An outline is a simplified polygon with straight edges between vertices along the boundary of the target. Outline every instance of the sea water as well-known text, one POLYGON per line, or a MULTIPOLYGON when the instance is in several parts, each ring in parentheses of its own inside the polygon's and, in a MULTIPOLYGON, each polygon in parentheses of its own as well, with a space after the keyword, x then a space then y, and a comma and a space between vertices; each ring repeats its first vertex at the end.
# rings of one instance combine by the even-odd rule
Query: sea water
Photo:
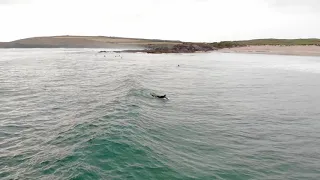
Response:
POLYGON ((320 57, 315 57, 239 54, 210 53, 180 54, 98 53, 99 49, 8 49, 0 51, 0 179, 143 179, 195 179, 204 180, 225 179, 229 180, 266 179, 309 179, 320 180, 320 57), (151 96, 150 92, 160 95, 166 94, 169 100, 158 99, 151 96))

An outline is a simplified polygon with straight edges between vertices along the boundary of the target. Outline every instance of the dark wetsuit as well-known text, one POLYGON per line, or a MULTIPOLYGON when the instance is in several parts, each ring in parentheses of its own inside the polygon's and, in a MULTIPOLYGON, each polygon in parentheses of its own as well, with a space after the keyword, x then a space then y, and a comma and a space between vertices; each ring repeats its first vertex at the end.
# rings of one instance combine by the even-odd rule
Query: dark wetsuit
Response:
POLYGON ((162 98, 167 98, 166 95, 160 96, 154 94, 150 94, 154 97, 160 98, 164 99, 162 98))
POLYGON ((166 95, 162 95, 164 96, 156 96, 159 98, 166 98, 166 95))

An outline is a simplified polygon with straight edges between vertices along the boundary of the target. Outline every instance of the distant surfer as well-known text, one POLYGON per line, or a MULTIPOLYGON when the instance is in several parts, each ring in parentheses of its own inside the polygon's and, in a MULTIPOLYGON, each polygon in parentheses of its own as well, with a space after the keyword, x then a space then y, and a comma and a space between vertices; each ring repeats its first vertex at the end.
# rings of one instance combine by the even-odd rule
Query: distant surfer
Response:
POLYGON ((156 97, 162 99, 168 99, 166 96, 166 94, 162 96, 161 96, 154 94, 150 94, 154 97, 156 97))

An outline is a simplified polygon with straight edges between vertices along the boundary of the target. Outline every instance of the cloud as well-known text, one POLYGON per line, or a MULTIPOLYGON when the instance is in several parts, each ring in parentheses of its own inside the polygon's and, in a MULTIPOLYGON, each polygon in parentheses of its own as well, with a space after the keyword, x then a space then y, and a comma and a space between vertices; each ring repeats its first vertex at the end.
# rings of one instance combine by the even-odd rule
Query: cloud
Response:
POLYGON ((305 6, 319 6, 320 4, 320 2, 317 0, 302 0, 304 1, 300 0, 266 0, 268 1, 272 4, 278 6, 302 6, 300 5, 305 6))
POLYGON ((0 5, 4 5, 19 4, 27 4, 32 2, 34 0, 0 0, 0 5))
POLYGON ((306 12, 320 12, 320 1, 318 0, 264 0, 273 8, 278 8, 295 11, 306 12))
POLYGON ((320 37, 320 22, 318 19, 320 10, 318 0, 225 0, 221 1, 217 0, 125 0, 110 1, 102 0, 9 0, 0 0, 0 24, 1 30, 0 37, 0 41, 7 41, 34 36, 65 35, 94 35, 117 36, 150 38, 161 39, 177 39, 187 41, 215 41, 260 38, 289 38, 320 37), (7 5, 2 5, 5 1, 7 5))

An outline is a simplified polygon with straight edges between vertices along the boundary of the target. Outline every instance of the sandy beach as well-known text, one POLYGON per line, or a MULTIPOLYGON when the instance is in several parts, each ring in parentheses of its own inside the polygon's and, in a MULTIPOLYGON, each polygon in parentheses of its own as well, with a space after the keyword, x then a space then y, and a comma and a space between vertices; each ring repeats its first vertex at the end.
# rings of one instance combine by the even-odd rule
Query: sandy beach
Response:
POLYGON ((309 56, 320 56, 320 46, 270 46, 266 45, 268 46, 251 46, 243 47, 227 48, 218 50, 221 52, 230 53, 244 53, 263 54, 271 54, 286 55, 290 55, 309 56))

